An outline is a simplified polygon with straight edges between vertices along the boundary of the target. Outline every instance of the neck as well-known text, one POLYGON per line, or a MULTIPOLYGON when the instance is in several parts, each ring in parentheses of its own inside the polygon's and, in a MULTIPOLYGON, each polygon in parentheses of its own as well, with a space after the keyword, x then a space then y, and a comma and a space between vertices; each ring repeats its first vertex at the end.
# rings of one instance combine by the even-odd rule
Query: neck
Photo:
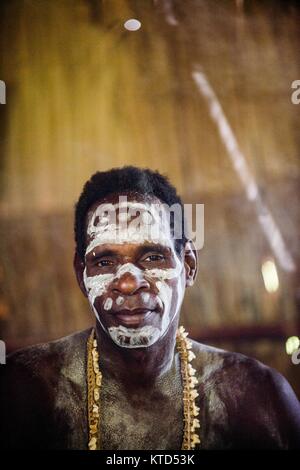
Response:
POLYGON ((96 325, 96 335, 98 343, 100 369, 102 373, 124 383, 139 386, 154 384, 170 371, 173 363, 176 343, 176 335, 178 320, 175 318, 164 336, 157 341, 154 345, 144 348, 126 348, 117 346, 102 328, 98 321, 96 325))

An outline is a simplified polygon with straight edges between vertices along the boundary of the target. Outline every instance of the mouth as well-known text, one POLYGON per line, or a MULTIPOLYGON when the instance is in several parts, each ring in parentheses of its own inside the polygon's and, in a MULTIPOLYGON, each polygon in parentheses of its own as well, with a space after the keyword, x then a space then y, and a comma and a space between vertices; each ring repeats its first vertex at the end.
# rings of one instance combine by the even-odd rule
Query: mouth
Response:
POLYGON ((137 309, 133 309, 131 310, 127 309, 121 310, 119 311, 114 314, 115 318, 118 319, 119 323, 125 326, 129 326, 131 327, 138 326, 152 315, 155 311, 144 308, 139 308, 137 309))

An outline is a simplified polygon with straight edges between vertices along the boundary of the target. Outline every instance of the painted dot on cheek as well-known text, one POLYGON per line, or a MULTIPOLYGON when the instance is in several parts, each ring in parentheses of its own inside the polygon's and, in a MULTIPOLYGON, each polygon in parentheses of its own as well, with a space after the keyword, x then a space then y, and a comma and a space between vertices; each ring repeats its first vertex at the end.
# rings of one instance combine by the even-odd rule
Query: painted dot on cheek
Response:
POLYGON ((120 296, 116 299, 116 304, 119 305, 120 305, 124 302, 124 298, 120 296))
POLYGON ((112 304, 113 302, 111 298, 107 298, 104 304, 104 310, 110 310, 112 306, 112 304))

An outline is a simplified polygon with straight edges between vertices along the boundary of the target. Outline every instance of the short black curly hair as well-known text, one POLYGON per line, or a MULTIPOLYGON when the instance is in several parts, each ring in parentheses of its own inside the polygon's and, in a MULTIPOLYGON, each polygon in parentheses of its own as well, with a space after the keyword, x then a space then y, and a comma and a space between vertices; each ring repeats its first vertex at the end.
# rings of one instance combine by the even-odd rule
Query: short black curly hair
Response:
MULTIPOLYGON (((170 183, 168 178, 157 171, 153 171, 147 168, 140 168, 132 166, 125 166, 120 168, 113 168, 109 171, 97 172, 85 183, 81 194, 75 206, 75 218, 74 227, 76 250, 80 258, 84 260, 86 245, 86 216, 89 209, 94 203, 113 193, 133 192, 148 196, 153 196, 157 198, 162 202, 170 206, 174 204, 180 204, 183 211, 183 203, 174 186, 170 183)), ((175 240, 175 250, 180 253, 187 240, 184 234, 184 220, 182 217, 182 237, 175 240)))

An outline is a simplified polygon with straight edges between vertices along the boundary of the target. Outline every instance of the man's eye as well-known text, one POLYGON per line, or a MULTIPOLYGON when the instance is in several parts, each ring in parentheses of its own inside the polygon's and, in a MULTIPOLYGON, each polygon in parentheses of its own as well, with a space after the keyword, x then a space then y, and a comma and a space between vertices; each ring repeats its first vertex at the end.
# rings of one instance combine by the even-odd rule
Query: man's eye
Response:
POLYGON ((111 266, 113 264, 112 261, 104 259, 105 260, 98 260, 96 263, 96 265, 100 267, 111 266))
POLYGON ((163 261, 165 259, 163 255, 159 254, 155 254, 153 255, 149 255, 146 259, 145 257, 145 261, 163 261))

